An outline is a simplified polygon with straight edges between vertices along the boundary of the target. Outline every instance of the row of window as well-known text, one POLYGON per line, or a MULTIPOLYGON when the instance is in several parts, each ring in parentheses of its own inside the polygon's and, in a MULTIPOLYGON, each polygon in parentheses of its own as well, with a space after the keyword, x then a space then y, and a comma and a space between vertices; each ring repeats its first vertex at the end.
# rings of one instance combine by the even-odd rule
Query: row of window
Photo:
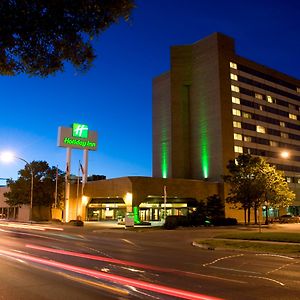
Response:
POLYGON ((237 92, 238 93, 247 95, 255 98, 259 100, 266 100, 267 102, 276 104, 282 106, 287 107, 294 110, 300 111, 300 106, 295 105, 288 102, 274 97, 269 95, 263 95, 261 94, 242 87, 239 87, 235 85, 231 85, 231 91, 237 92))
MULTIPOLYGON (((243 99, 243 98, 232 97, 232 102, 236 104, 240 104, 244 106, 250 107, 256 109, 277 115, 292 119, 294 120, 294 114, 290 114, 289 112, 283 111, 276 108, 271 107, 263 105, 261 105, 251 101, 243 99)), ((294 123, 279 121, 273 118, 265 118, 265 122, 279 125, 282 127, 286 127, 291 129, 300 130, 300 125, 298 125, 294 123)), ((262 115, 261 118, 263 118, 262 115)))
POLYGON ((234 140, 244 141, 245 142, 249 142, 257 144, 266 145, 270 146, 275 147, 285 148, 293 150, 300 151, 300 146, 295 145, 287 143, 267 139, 259 137, 246 135, 238 133, 234 133, 234 140))
POLYGON ((299 94, 300 92, 300 88, 295 85, 278 78, 276 78, 267 74, 263 73, 248 67, 240 64, 237 67, 237 64, 233 62, 230 62, 230 67, 233 69, 237 69, 246 73, 253 75, 262 79, 267 80, 273 83, 278 84, 285 87, 298 92, 299 94))
MULTIPOLYGON (((236 116, 240 116, 244 118, 251 119, 266 123, 277 125, 283 127, 292 128, 290 129, 300 130, 300 125, 295 124, 278 120, 273 118, 262 115, 257 114, 248 112, 246 111, 242 111, 238 109, 233 108, 232 110, 232 114, 236 116)), ((289 118, 295 120, 298 118, 295 119, 295 115, 291 114, 289 114, 289 118)))
POLYGON ((278 130, 264 127, 265 126, 251 124, 243 122, 237 121, 233 121, 233 127, 236 128, 240 128, 248 130, 255 131, 259 133, 267 134, 281 137, 281 138, 297 140, 299 141, 300 139, 300 135, 298 135, 291 133, 282 132, 278 130))
MULTIPOLYGON (((262 149, 252 148, 239 146, 235 145, 234 147, 234 151, 235 153, 244 154, 256 155, 259 156, 273 158, 278 158, 280 157, 278 153, 278 152, 267 151, 262 149)), ((293 156, 291 160, 296 161, 300 162, 300 156, 293 156)))

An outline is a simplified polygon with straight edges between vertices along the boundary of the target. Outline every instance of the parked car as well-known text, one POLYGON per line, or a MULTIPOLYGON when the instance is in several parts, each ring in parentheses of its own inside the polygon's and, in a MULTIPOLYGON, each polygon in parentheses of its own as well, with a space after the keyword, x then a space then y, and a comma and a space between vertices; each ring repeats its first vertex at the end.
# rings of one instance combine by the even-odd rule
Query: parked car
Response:
POLYGON ((283 215, 277 218, 276 217, 277 221, 277 222, 282 223, 300 223, 300 217, 298 216, 291 215, 289 214, 285 214, 287 215, 283 215))

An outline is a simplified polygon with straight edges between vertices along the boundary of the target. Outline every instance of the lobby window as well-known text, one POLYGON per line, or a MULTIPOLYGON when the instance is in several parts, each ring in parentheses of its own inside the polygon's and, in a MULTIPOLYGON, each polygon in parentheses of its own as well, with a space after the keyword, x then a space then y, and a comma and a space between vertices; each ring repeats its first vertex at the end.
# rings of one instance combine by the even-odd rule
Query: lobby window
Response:
POLYGON ((237 128, 241 128, 241 122, 235 121, 233 121, 233 127, 237 128))
POLYGON ((247 142, 251 142, 252 140, 253 139, 249 136, 244 136, 244 141, 247 142))
POLYGON ((234 152, 237 153, 243 153, 243 147, 239 146, 234 146, 234 152))
POLYGON ((236 97, 232 97, 232 103, 239 104, 240 104, 240 99, 236 97))
POLYGON ((270 146, 274 147, 278 147, 278 142, 270 140, 270 142, 269 140, 270 146))
POLYGON ((231 73, 230 76, 231 80, 233 80, 237 81, 238 80, 238 76, 235 74, 231 73))
POLYGON ((261 100, 263 100, 263 95, 258 93, 255 93, 255 98, 261 100))
POLYGON ((242 140, 242 134, 234 133, 234 139, 237 140, 242 140))
POLYGON ((241 111, 237 109, 232 109, 232 114, 236 116, 241 116, 241 111))
POLYGON ((230 62, 230 68, 235 69, 237 69, 237 64, 233 62, 230 62))
POLYGON ((266 133, 266 131, 265 127, 258 125, 256 127, 256 131, 260 133, 266 133))
POLYGON ((239 87, 234 85, 231 85, 231 91, 239 93, 239 87))
POLYGON ((251 119, 252 117, 250 113, 244 112, 243 111, 242 115, 244 118, 251 119))
POLYGON ((272 96, 268 95, 266 96, 267 102, 272 103, 274 102, 272 96))
POLYGON ((280 120, 280 125, 281 127, 285 127, 285 122, 281 121, 280 120))
POLYGON ((282 138, 288 138, 288 134, 284 132, 281 132, 280 135, 282 138))
POLYGON ((295 120, 297 120, 297 116, 291 113, 289 113, 289 118, 295 120))

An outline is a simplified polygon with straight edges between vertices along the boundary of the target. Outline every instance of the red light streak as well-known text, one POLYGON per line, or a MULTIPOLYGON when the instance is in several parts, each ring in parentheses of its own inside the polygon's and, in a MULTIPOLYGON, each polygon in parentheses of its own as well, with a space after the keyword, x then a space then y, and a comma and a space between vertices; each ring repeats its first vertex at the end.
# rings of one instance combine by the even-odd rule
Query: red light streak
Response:
POLYGON ((110 281, 124 285, 128 285, 132 286, 146 290, 168 295, 184 299, 197 300, 219 300, 221 299, 205 295, 187 291, 161 285, 149 283, 147 282, 124 277, 117 275, 110 274, 76 266, 54 261, 36 257, 25 254, 17 253, 9 251, 4 250, 0 250, 0 253, 22 259, 45 265, 85 275, 100 279, 102 279, 110 281))

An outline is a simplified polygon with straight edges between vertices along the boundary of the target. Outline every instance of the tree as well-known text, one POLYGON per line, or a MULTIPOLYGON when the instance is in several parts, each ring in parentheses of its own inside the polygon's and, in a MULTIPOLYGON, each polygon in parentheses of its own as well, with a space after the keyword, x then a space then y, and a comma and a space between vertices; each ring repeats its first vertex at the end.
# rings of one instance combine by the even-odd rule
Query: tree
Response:
POLYGON ((224 208, 224 204, 222 200, 218 195, 214 194, 214 195, 208 197, 206 206, 207 216, 212 219, 216 218, 220 218, 225 216, 224 208))
POLYGON ((0 8, 0 74, 5 75, 15 75, 20 73, 24 73, 34 76, 38 76, 45 77, 58 71, 64 71, 64 62, 70 62, 77 69, 83 71, 89 69, 95 57, 95 53, 92 43, 93 38, 98 36, 111 25, 115 23, 120 19, 128 20, 130 14, 134 6, 134 0, 37 0, 33 1, 23 0, 2 0, 0 8))
POLYGON ((31 174, 32 170, 34 178, 33 185, 33 206, 45 206, 52 207, 55 199, 56 172, 58 172, 58 192, 57 194, 58 202, 62 201, 64 196, 64 173, 60 170, 55 167, 50 168, 47 162, 43 161, 32 161, 31 163, 26 165, 24 169, 21 169, 18 173, 20 177, 16 180, 8 179, 8 185, 11 190, 3 195, 7 198, 6 202, 11 206, 26 204, 30 203, 31 174))
POLYGON ((229 195, 226 200, 227 202, 232 203, 236 206, 241 206, 245 212, 245 223, 246 221, 246 211, 248 211, 248 224, 250 221, 250 209, 254 207, 255 217, 255 223, 257 220, 256 210, 266 203, 273 207, 287 206, 291 204, 295 198, 295 194, 290 190, 284 176, 284 173, 277 170, 275 166, 270 165, 262 158, 243 154, 238 156, 235 160, 230 160, 227 166, 227 168, 230 174, 223 177, 225 182, 230 183, 230 190, 229 195))

